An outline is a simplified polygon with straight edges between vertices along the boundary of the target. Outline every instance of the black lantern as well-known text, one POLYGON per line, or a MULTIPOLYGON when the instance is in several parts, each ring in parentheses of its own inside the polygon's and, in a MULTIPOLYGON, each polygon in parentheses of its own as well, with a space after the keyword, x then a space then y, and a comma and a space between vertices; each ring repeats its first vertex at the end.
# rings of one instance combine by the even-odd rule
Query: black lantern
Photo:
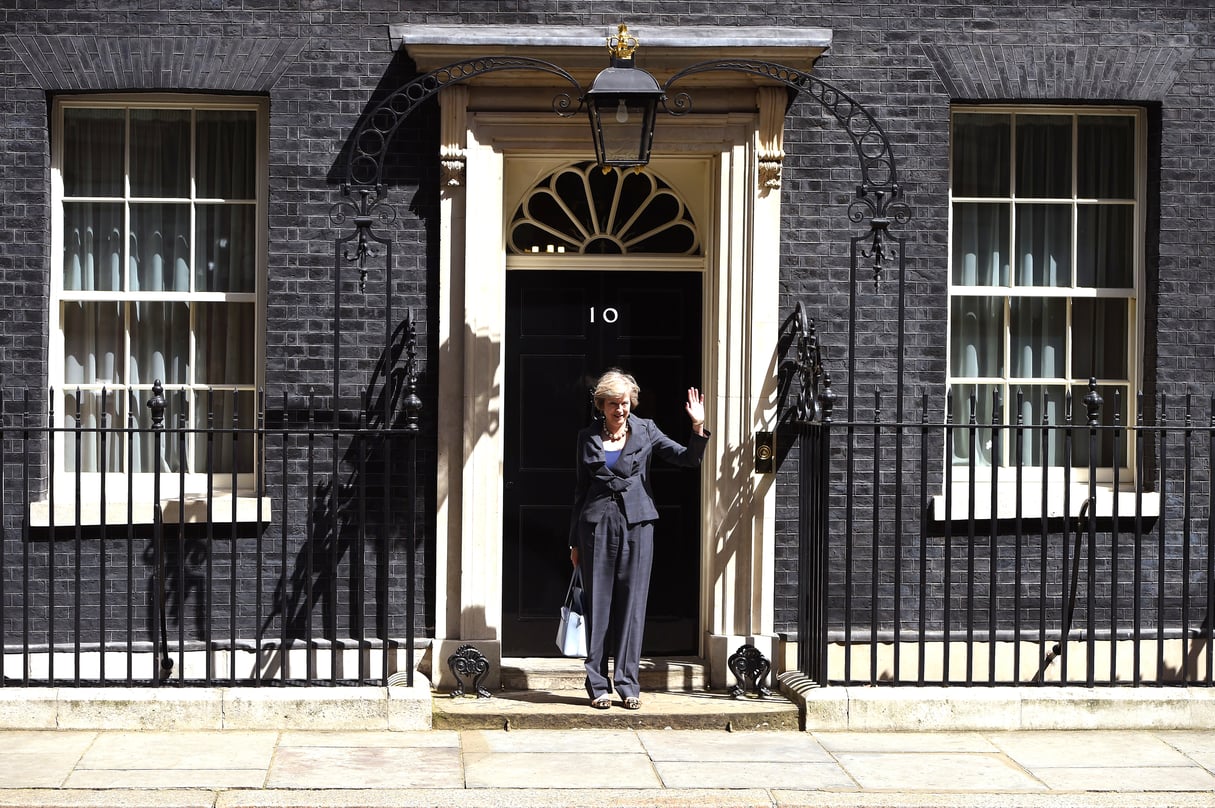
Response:
POLYGON ((627 26, 621 24, 616 35, 608 38, 608 47, 611 54, 611 66, 600 72, 582 99, 587 106, 598 163, 605 171, 610 167, 639 168, 648 164, 652 145, 657 104, 665 95, 656 80, 646 71, 634 66, 633 52, 638 48, 638 40, 627 32, 627 26))

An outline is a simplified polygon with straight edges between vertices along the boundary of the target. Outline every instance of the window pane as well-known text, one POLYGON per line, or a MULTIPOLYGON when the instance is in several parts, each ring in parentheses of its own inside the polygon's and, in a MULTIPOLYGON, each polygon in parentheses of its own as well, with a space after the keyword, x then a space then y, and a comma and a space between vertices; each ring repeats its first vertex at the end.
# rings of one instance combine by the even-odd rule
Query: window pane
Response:
POLYGON ((201 205, 197 206, 198 228, 198 253, 195 264, 197 275, 195 281, 196 291, 237 292, 255 292, 256 251, 255 208, 251 205, 201 205))
POLYGON ((149 292, 163 291, 190 292, 190 206, 186 204, 140 204, 131 206, 131 290, 149 292))
POLYGON ((214 430, 204 434, 200 433, 196 439, 191 471, 197 473, 213 472, 217 474, 248 473, 253 471, 256 444, 249 430, 256 426, 255 419, 256 394, 251 391, 217 391, 199 392, 195 398, 194 412, 198 423, 213 425, 214 430))
POLYGON ((253 111, 221 110, 199 110, 197 114, 197 172, 196 193, 199 198, 243 199, 250 200, 255 198, 257 157, 256 140, 256 116, 253 111))
POLYGON ((954 297, 951 308, 952 375, 956 377, 989 377, 1003 375, 1003 342, 1004 328, 1002 299, 981 297, 954 297))
POLYGON ((1082 198, 1133 199, 1135 194, 1135 119, 1129 116, 1080 116, 1078 123, 1077 195, 1082 198))
POLYGON ((74 291, 117 291, 121 289, 121 269, 123 257, 123 205, 119 203, 98 203, 64 202, 63 289, 74 291))
POLYGON ((1010 252, 1009 223, 1010 207, 1006 204, 987 204, 959 203, 954 206, 953 241, 953 284, 958 285, 1007 285, 1010 252))
POLYGON ((1077 287, 1130 288, 1134 287, 1133 272, 1134 231, 1133 226, 1133 208, 1128 205, 1079 205, 1077 211, 1077 287))
POLYGON ((124 353, 122 303, 65 302, 63 306, 64 366, 64 386, 123 383, 124 353))
POLYGON ((952 159, 952 192, 955 197, 1009 197, 1010 116, 1006 115, 971 114, 960 113, 953 116, 952 159))
POLYGON ((1128 354, 1130 308, 1126 299, 1076 299, 1073 304, 1073 326, 1072 361, 1074 378, 1129 379, 1128 354))
POLYGON ((197 337, 197 385, 253 385, 255 380, 255 330, 257 322, 255 304, 230 304, 204 303, 195 305, 197 337))
POLYGON ((1071 166, 1072 142, 1071 116, 1022 115, 1017 118, 1017 138, 1016 193, 1019 198, 1071 198, 1072 171, 1071 166))
POLYGON ((1037 378, 1065 376, 1066 300, 1053 298, 1015 298, 1010 301, 1010 332, 1012 376, 1037 378))
POLYGON ((1115 459, 1115 446, 1117 446, 1117 462, 1120 467, 1127 466, 1127 434, 1125 428, 1115 429, 1115 416, 1120 427, 1125 427, 1127 420, 1128 388, 1108 386, 1098 386, 1097 391, 1103 400, 1099 416, 1099 426, 1094 434, 1087 426, 1087 407, 1084 400, 1089 392, 1088 386, 1077 386, 1072 389, 1073 401, 1073 422, 1079 426, 1073 432, 1072 467, 1087 467, 1094 444, 1096 449, 1096 467, 1101 468, 1113 468, 1115 459))
POLYGON ((186 110, 156 110, 136 109, 131 111, 131 149, 130 184, 132 196, 189 198, 190 194, 189 174, 190 170, 190 112, 186 110))
POLYGON ((62 174, 65 196, 99 196, 122 197, 124 193, 124 171, 125 115, 122 109, 81 109, 65 108, 64 114, 62 174))
POLYGON ((993 385, 962 384, 951 387, 952 422, 959 426, 952 429, 952 461, 954 465, 968 465, 972 446, 977 447, 976 465, 980 467, 993 465, 994 452, 992 430, 980 425, 991 425, 993 418, 995 393, 1000 387, 993 385), (968 427, 973 418, 975 426, 968 427))
POLYGON ((1071 286, 1071 207, 1066 205, 1019 204, 1015 207, 1017 213, 1016 234, 1016 254, 1017 266, 1015 280, 1017 285, 1028 286, 1071 286))
MULTIPOLYGON (((1029 385, 1021 389, 1021 412, 1022 424, 1026 427, 1022 434, 1022 462, 1027 466, 1062 466, 1064 461, 1065 432, 1058 427, 1066 424, 1066 413, 1065 388, 1061 386, 1029 385)), ((1016 412, 1012 420, 1016 421, 1016 412)))
POLYGON ((92 390, 79 391, 67 389, 64 396, 64 425, 69 430, 82 430, 62 433, 65 450, 62 454, 66 472, 122 471, 125 451, 122 432, 113 431, 126 426, 120 419, 119 405, 124 395, 120 392, 106 391, 103 399, 102 391, 92 390))
POLYGON ((130 325, 131 339, 131 384, 150 384, 159 379, 165 384, 186 384, 189 380, 188 352, 189 348, 189 309, 186 303, 139 302, 131 304, 132 320, 130 325))

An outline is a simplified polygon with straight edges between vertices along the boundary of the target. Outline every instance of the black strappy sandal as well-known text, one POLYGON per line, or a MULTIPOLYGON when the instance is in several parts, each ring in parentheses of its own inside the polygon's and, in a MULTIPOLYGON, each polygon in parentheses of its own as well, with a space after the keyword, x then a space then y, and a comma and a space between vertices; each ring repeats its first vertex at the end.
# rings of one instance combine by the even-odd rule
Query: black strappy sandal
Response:
POLYGON ((631 696, 623 699, 623 705, 626 710, 639 710, 641 706, 641 703, 639 698, 635 696, 631 696))
POLYGON ((590 704, 592 708, 603 710, 610 708, 611 704, 610 696, 605 694, 591 699, 590 704))

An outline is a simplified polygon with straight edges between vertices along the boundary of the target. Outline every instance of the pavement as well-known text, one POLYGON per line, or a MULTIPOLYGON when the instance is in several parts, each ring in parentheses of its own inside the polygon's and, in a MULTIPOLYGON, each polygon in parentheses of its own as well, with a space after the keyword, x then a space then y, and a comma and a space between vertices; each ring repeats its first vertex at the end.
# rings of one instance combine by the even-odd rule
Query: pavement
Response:
POLYGON ((533 730, 309 731, 236 730, 194 731, 0 730, 0 806, 146 806, 158 808, 303 808, 533 806, 908 806, 1215 806, 1215 733, 1203 730, 1114 730, 951 732, 833 732, 630 729, 533 730))
POLYGON ((0 688, 0 807, 265 808, 476 808, 480 806, 660 806, 802 808, 1048 807, 1215 808, 1215 695, 1210 688, 816 688, 782 675, 780 693, 759 702, 710 691, 644 692, 641 711, 589 709, 583 692, 534 688, 526 694, 500 691, 488 700, 435 693, 421 676, 414 685, 383 688, 0 688))

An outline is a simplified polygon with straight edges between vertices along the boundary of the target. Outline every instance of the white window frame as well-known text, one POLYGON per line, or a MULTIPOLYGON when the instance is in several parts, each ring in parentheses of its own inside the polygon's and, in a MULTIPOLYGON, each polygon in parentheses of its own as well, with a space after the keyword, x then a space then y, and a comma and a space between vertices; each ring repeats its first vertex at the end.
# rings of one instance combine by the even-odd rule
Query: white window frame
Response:
MULTIPOLYGON (((51 243, 50 254, 48 376, 55 408, 53 426, 61 430, 65 425, 65 371, 64 303, 79 301, 128 302, 146 299, 158 302, 223 303, 254 303, 257 319, 253 385, 195 385, 192 377, 183 385, 166 385, 165 396, 173 414, 182 389, 195 393, 237 390, 254 397, 254 412, 264 383, 265 359, 264 320, 268 255, 269 102, 263 97, 176 93, 71 95, 54 97, 51 114, 51 243), (64 291, 64 109, 126 109, 245 110, 257 113, 255 288, 253 292, 196 292, 64 291)), ((128 522, 128 487, 131 494, 130 517, 137 523, 152 522, 153 472, 135 472, 132 484, 128 486, 129 471, 69 471, 65 454, 71 441, 57 439, 52 484, 55 494, 53 524, 83 524, 128 522), (102 476, 105 480, 105 508, 101 504, 102 476), (78 481, 80 490, 79 509, 75 500, 78 481)), ((165 521, 206 519, 208 504, 216 518, 231 520, 233 497, 236 502, 236 521, 269 520, 270 499, 263 496, 260 506, 254 494, 263 458, 254 456, 254 471, 236 474, 236 492, 232 491, 233 474, 214 474, 209 483, 207 473, 166 471, 160 473, 160 492, 165 521)), ((50 502, 31 502, 31 524, 51 525, 50 502)), ((132 387, 141 403, 151 396, 143 381, 132 387)), ((191 203, 210 201, 195 195, 191 168, 191 203)), ((191 425, 204 422, 205 414, 191 413, 191 425)), ((196 330, 191 324, 189 339, 193 351, 196 330)), ((80 389, 100 389, 101 385, 80 385, 80 389)), ((128 189, 123 199, 131 200, 128 189)), ((141 202, 157 200, 140 197, 141 202)))
MULTIPOLYGON (((1143 370, 1147 157, 1147 114, 1143 108, 1087 105, 956 105, 951 107, 949 204, 947 364, 947 392, 959 385, 996 385, 1004 388, 1002 421, 1006 435, 1015 423, 1015 395, 1019 383, 1012 375, 1009 307, 1013 299, 1063 298, 1067 300, 1109 298, 1130 299, 1124 427, 1134 427, 1137 415, 1136 391, 1140 389, 1143 370), (1132 267, 1133 289, 1108 289, 1068 286, 1016 286, 1012 276, 1004 286, 954 285, 955 205, 978 202, 1008 204, 1010 209, 1009 260, 1015 263, 1017 241, 1015 219, 1018 200, 1014 187, 1009 197, 958 197, 954 195, 952 121, 956 114, 1010 115, 1010 165, 1004 168, 1015 174, 1017 117, 1026 115, 1129 116, 1135 123, 1134 229, 1132 267), (998 297, 1004 300, 1003 377, 954 377, 953 372, 952 318, 954 297, 998 297)), ((1047 488, 1047 516, 1076 515, 1090 491, 1088 466, 1049 466, 1044 477, 1040 466, 1026 459, 1022 472, 1022 516, 1029 517, 1043 514, 1042 489, 1047 488), (1071 491, 1063 491, 1065 476, 1070 480, 1071 491), (1069 500, 1069 513, 1064 514, 1064 500, 1069 500)), ((1135 441, 1127 432, 1118 475, 1119 491, 1113 491, 1114 470, 1110 467, 1097 468, 1097 514, 1112 514, 1114 496, 1118 496, 1118 512, 1124 516, 1134 514, 1135 441)), ((934 514, 937 519, 969 517, 971 481, 969 464, 951 466, 952 488, 948 514, 944 494, 934 497, 934 514)), ((1015 517, 1016 469, 1008 438, 997 475, 996 518, 1015 517)), ((992 466, 977 462, 974 475, 976 519, 992 517, 992 466)), ((1071 198, 1047 199, 1033 197, 1032 202, 1070 203, 1073 237, 1076 229, 1076 214, 1079 204, 1114 200, 1081 198, 1076 195, 1077 160, 1072 160, 1071 198)), ((1047 378, 1041 383, 1078 389, 1089 381, 1063 376, 1047 378)), ((1158 511, 1158 494, 1147 494, 1140 506, 1145 516, 1158 511)), ((1073 395, 1073 423, 1083 423, 1085 410, 1081 395, 1073 395)), ((1069 313, 1065 346, 1069 371, 1072 321, 1069 313)), ((953 424, 965 426, 970 412, 953 411, 953 424)), ((1071 238, 1071 271, 1076 272, 1077 239, 1071 238)), ((1097 379, 1099 389, 1124 381, 1097 379)), ((1076 150, 1077 126, 1072 125, 1073 156, 1076 150)), ((1103 413, 1115 404, 1112 398, 1103 403, 1103 413)), ((942 455, 943 466, 954 462, 947 453, 942 455)))

